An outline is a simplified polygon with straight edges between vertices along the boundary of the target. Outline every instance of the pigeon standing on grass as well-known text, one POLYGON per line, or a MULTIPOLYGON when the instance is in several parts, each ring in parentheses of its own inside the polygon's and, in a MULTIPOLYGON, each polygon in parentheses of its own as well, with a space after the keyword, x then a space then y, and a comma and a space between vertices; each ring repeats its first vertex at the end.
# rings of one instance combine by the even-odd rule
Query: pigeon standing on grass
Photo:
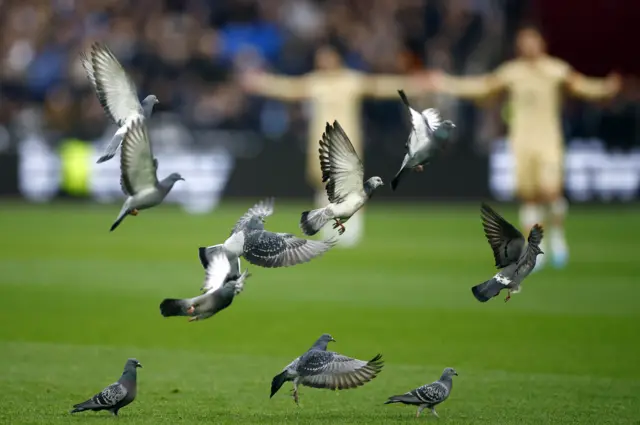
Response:
MULTIPOLYGON (((253 265, 268 268, 288 267, 308 262, 323 254, 336 244, 336 240, 317 241, 298 238, 292 234, 271 232, 264 229, 265 218, 274 213, 274 201, 272 197, 256 204, 251 208, 237 221, 228 238, 221 246, 232 265, 241 255, 253 265)), ((206 252, 215 250, 218 245, 205 248, 201 247, 199 251, 201 262, 207 262, 206 252)))
POLYGON ((344 223, 362 207, 378 187, 383 185, 382 178, 375 176, 370 178, 364 183, 364 167, 353 146, 338 121, 334 121, 333 126, 328 123, 320 141, 319 155, 322 174, 322 181, 326 183, 326 190, 330 204, 325 207, 309 211, 304 211, 301 216, 300 227, 304 234, 308 236, 314 235, 331 220, 335 221, 333 228, 339 228, 338 232, 341 236, 345 230, 344 223))
POLYGON ((426 109, 421 113, 411 107, 407 98, 403 90, 397 90, 403 102, 409 111, 412 125, 412 129, 405 145, 406 153, 401 168, 392 180, 391 185, 392 190, 396 189, 401 179, 408 171, 412 169, 417 172, 422 172, 424 169, 424 165, 428 164, 431 160, 450 138, 452 130, 456 126, 449 120, 442 121, 438 111, 432 108, 426 109))
POLYGON ((449 367, 444 369, 440 379, 430 384, 427 384, 404 394, 390 397, 384 404, 400 403, 410 405, 417 405, 418 409, 416 415, 417 418, 425 408, 429 408, 434 416, 439 417, 434 407, 443 402, 449 397, 452 387, 452 376, 457 376, 458 374, 454 369, 449 367))
POLYGON ((206 277, 202 289, 205 293, 194 298, 180 299, 166 299, 161 302, 160 307, 161 314, 165 317, 178 316, 189 316, 188 322, 207 319, 222 310, 230 306, 235 297, 243 290, 245 279, 251 275, 246 271, 239 275, 231 275, 231 265, 227 257, 224 252, 219 252, 213 256, 208 265, 206 271, 206 277))
POLYGON ((81 62, 96 93, 99 101, 105 112, 118 127, 118 129, 107 146, 102 156, 96 162, 101 163, 113 158, 124 137, 129 124, 138 119, 146 120, 151 116, 154 107, 159 101, 155 95, 148 95, 140 104, 135 85, 115 56, 108 47, 100 43, 94 43, 88 56, 82 52, 81 57, 81 62))
POLYGON ((383 357, 379 354, 369 361, 363 361, 332 352, 327 350, 328 342, 335 341, 330 334, 323 334, 308 351, 285 367, 281 373, 274 377, 272 381, 270 399, 280 389, 285 382, 293 381, 293 396, 295 403, 299 405, 298 384, 309 387, 336 390, 350 389, 361 386, 375 378, 383 368, 383 357))
POLYGON ((127 131, 123 141, 120 166, 121 176, 121 188, 127 198, 116 220, 111 227, 110 231, 115 230, 128 214, 136 216, 140 210, 151 208, 161 203, 177 181, 185 180, 180 174, 174 172, 159 182, 157 176, 158 161, 153 156, 146 126, 142 120, 135 120, 127 131))
POLYGON ((88 410, 95 411, 108 410, 116 417, 119 410, 133 402, 137 394, 137 368, 143 367, 136 359, 130 358, 126 363, 122 374, 118 381, 110 385, 88 400, 84 402, 74 405, 74 409, 70 413, 82 412, 88 410))
POLYGON ((479 302, 485 302, 499 294, 502 289, 509 289, 505 302, 509 300, 512 293, 519 293, 521 283, 531 272, 535 266, 537 255, 543 253, 539 246, 543 237, 543 227, 537 224, 531 228, 528 238, 528 244, 525 249, 524 235, 487 205, 483 203, 481 207, 482 220, 485 234, 493 251, 496 268, 501 269, 493 278, 472 288, 472 293, 479 302))

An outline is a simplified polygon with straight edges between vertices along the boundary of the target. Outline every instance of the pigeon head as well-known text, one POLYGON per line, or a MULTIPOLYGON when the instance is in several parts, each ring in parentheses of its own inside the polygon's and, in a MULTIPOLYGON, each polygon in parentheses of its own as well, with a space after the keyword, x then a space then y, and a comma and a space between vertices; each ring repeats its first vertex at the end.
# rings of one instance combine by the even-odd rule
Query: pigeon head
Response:
POLYGON ((434 137, 435 137, 441 140, 448 140, 454 128, 456 128, 455 124, 453 124, 453 122, 449 120, 444 120, 441 124, 434 132, 434 137))
POLYGON ((321 335, 315 343, 314 342, 313 348, 324 350, 326 350, 329 342, 336 342, 334 338, 329 334, 325 333, 325 334, 321 335))
POLYGON ((370 197, 377 188, 384 185, 384 184, 381 178, 377 176, 376 176, 369 178, 364 184, 364 189, 366 194, 370 197))
POLYGON ((129 359, 128 359, 125 365, 125 370, 134 370, 137 368, 142 368, 142 366, 140 362, 136 359, 135 358, 131 358, 129 359))
POLYGON ((445 368, 440 379, 442 380, 447 379, 451 379, 452 376, 458 376, 458 373, 453 368, 449 367, 448 367, 446 368, 445 368))
POLYGON ((146 118, 149 118, 152 112, 155 105, 159 103, 159 102, 158 98, 154 95, 149 95, 143 99, 142 104, 143 109, 146 118))
POLYGON ((172 182, 172 184, 178 181, 184 181, 185 179, 178 173, 173 173, 169 175, 165 180, 172 182))
POLYGON ((265 216, 256 215, 251 217, 251 218, 247 224, 247 228, 252 229, 264 229, 265 216))

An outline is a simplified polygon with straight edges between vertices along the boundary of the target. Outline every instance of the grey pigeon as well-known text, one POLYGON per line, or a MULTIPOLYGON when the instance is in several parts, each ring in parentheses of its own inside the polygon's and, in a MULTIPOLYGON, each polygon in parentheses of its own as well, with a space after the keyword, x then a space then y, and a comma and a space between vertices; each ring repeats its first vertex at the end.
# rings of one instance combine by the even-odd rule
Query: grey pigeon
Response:
POLYGON ((481 214, 485 234, 493 251, 496 268, 501 269, 493 278, 471 288, 475 298, 481 302, 485 302, 499 294, 502 289, 509 289, 505 302, 509 300, 512 293, 519 293, 521 283, 531 272, 535 266, 537 255, 543 253, 539 246, 543 237, 543 227, 537 224, 531 228, 528 238, 528 244, 526 248, 523 234, 487 205, 483 203, 481 207, 481 214))
POLYGON ((384 404, 401 403, 409 405, 417 405, 418 409, 416 415, 417 418, 425 408, 429 408, 434 415, 438 417, 435 406, 445 401, 450 395, 452 387, 452 376, 457 376, 458 374, 454 369, 449 367, 444 369, 440 379, 432 383, 424 385, 407 393, 390 397, 384 404))
POLYGON ((180 174, 174 172, 159 182, 156 175, 158 162, 153 156, 146 126, 140 118, 132 122, 124 137, 122 147, 120 168, 121 172, 121 189, 127 197, 121 210, 116 220, 111 227, 111 231, 118 227, 127 215, 137 215, 139 210, 151 208, 161 203, 177 181, 184 180, 180 174))
POLYGON ((304 234, 310 236, 314 235, 327 223, 331 220, 335 221, 333 228, 339 228, 338 232, 341 236, 345 230, 344 223, 364 205, 378 187, 383 185, 382 178, 375 176, 370 178, 364 183, 364 167, 353 146, 338 121, 334 121, 333 126, 328 123, 320 141, 319 155, 322 174, 322 181, 326 183, 326 190, 330 204, 325 207, 309 211, 304 211, 301 216, 300 227, 304 234))
POLYGON ((128 125, 136 119, 147 119, 151 116, 154 107, 159 101, 155 95, 148 95, 140 104, 135 85, 115 56, 108 47, 100 43, 93 43, 89 55, 81 53, 81 62, 94 89, 101 105, 111 120, 117 125, 118 129, 107 146, 102 156, 98 159, 97 163, 101 163, 113 158, 125 135, 128 125))
POLYGON ((99 393, 84 402, 74 405, 74 409, 70 413, 82 412, 88 410, 95 411, 108 410, 116 417, 119 410, 133 402, 137 394, 137 369, 142 367, 138 360, 130 357, 126 363, 122 374, 118 381, 108 386, 99 393))
POLYGON ((412 130, 405 145, 406 153, 401 168, 392 180, 391 185, 392 190, 396 189, 401 179, 408 171, 412 169, 418 172, 423 172, 424 168, 441 149, 450 138, 452 130, 456 126, 449 120, 442 121, 440 114, 437 110, 432 108, 426 109, 420 113, 411 107, 403 90, 398 90, 399 95, 409 111, 412 125, 412 130))
POLYGON ((298 384, 309 387, 336 390, 350 389, 361 386, 375 378, 383 368, 383 357, 379 354, 369 361, 362 361, 326 350, 329 342, 336 342, 330 334, 323 334, 313 345, 309 350, 285 367, 282 372, 272 379, 270 399, 280 389, 285 382, 293 381, 293 396, 295 403, 299 405, 298 384))
MULTIPOLYGON (((336 244, 336 239, 321 241, 302 239, 287 233, 276 233, 264 230, 264 219, 274 213, 274 201, 272 197, 256 204, 251 208, 237 221, 228 238, 222 245, 222 249, 226 253, 227 257, 232 264, 241 256, 254 265, 267 268, 287 267, 307 262, 323 254, 336 244)), ((207 261, 206 252, 218 246, 213 246, 199 249, 201 261, 207 261)))
MULTIPOLYGON (((202 265, 205 270, 206 270, 214 255, 220 252, 226 253, 226 251, 223 244, 220 244, 207 247, 199 247, 199 258, 202 265)), ((240 256, 234 261, 230 261, 231 270, 229 274, 233 276, 240 276, 241 265, 240 256)), ((232 258, 234 256, 229 256, 232 258)))
POLYGON ((231 265, 224 252, 220 251, 211 258, 206 270, 206 277, 202 289, 205 293, 194 298, 180 299, 166 299, 161 302, 160 307, 161 314, 165 317, 178 316, 189 316, 189 322, 206 319, 231 305, 234 299, 243 289, 245 279, 251 275, 246 271, 239 275, 231 275, 231 265))

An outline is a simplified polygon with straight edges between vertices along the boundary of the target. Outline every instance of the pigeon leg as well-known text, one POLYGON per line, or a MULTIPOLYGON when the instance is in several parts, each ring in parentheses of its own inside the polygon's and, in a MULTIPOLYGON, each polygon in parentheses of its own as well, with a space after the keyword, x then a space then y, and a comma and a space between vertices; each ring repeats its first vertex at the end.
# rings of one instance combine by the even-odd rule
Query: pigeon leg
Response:
POLYGON ((418 165, 414 167, 414 170, 417 172, 423 172, 424 170, 424 169, 423 165, 418 165))
POLYGON ((337 218, 335 218, 335 225, 334 223, 333 229, 339 228, 338 232, 340 236, 341 235, 346 231, 344 230, 346 230, 342 222, 337 218))
POLYGON ((139 212, 139 210, 138 209, 135 209, 131 210, 129 214, 133 216, 137 216, 139 212))
POLYGON ((193 316, 189 318, 188 321, 190 322, 199 320, 199 316, 193 316))
POLYGON ((433 414, 435 416, 439 418, 439 417, 435 409, 435 407, 433 407, 432 406, 431 411, 433 414))
POLYGON ((298 385, 294 380, 293 387, 294 385, 293 391, 293 395, 294 401, 299 407, 299 400, 298 389, 298 385))
POLYGON ((509 289, 507 297, 505 299, 505 303, 510 300, 511 296, 511 292, 509 289))
POLYGON ((426 405, 420 405, 418 408, 417 412, 416 413, 416 418, 418 418, 423 410, 426 408, 426 405))

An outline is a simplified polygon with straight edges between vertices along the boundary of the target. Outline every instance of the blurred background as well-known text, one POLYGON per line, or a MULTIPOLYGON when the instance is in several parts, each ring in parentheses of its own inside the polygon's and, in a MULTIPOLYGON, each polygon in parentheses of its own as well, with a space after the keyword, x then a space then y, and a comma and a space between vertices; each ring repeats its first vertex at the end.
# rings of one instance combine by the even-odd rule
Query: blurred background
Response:
MULTIPOLYGON (((222 197, 312 197, 313 189, 304 178, 309 137, 309 124, 314 114, 313 103, 304 98, 289 101, 256 95, 246 88, 256 70, 297 77, 315 68, 314 54, 320 46, 332 45, 348 68, 367 74, 420 75, 434 68, 458 75, 486 73, 514 55, 514 34, 522 23, 535 23, 541 27, 551 54, 567 61, 578 71, 599 78, 615 70, 623 76, 623 88, 613 101, 586 103, 567 96, 563 110, 563 126, 566 144, 566 190, 570 201, 635 200, 640 193, 640 92, 638 81, 640 58, 625 48, 640 8, 634 2, 487 0, 236 0, 232 1, 186 0, 0 0, 0 195, 46 201, 62 196, 87 197, 101 202, 120 201, 117 159, 98 165, 94 162, 115 130, 98 103, 78 59, 94 40, 106 42, 136 82, 142 97, 153 92, 160 99, 149 125, 156 155, 160 161, 160 175, 179 170, 188 181, 175 187, 167 202, 177 202, 191 212, 211 212, 222 197)), ((399 193, 383 190, 376 196, 415 200, 465 200, 494 197, 507 201, 513 197, 513 168, 503 142, 508 118, 507 105, 499 100, 481 104, 427 91, 413 94, 410 87, 404 87, 420 108, 435 106, 458 125, 452 148, 422 176, 408 179, 399 193)), ((366 171, 390 180, 401 160, 410 124, 396 94, 383 98, 362 96, 359 107, 366 171)))

